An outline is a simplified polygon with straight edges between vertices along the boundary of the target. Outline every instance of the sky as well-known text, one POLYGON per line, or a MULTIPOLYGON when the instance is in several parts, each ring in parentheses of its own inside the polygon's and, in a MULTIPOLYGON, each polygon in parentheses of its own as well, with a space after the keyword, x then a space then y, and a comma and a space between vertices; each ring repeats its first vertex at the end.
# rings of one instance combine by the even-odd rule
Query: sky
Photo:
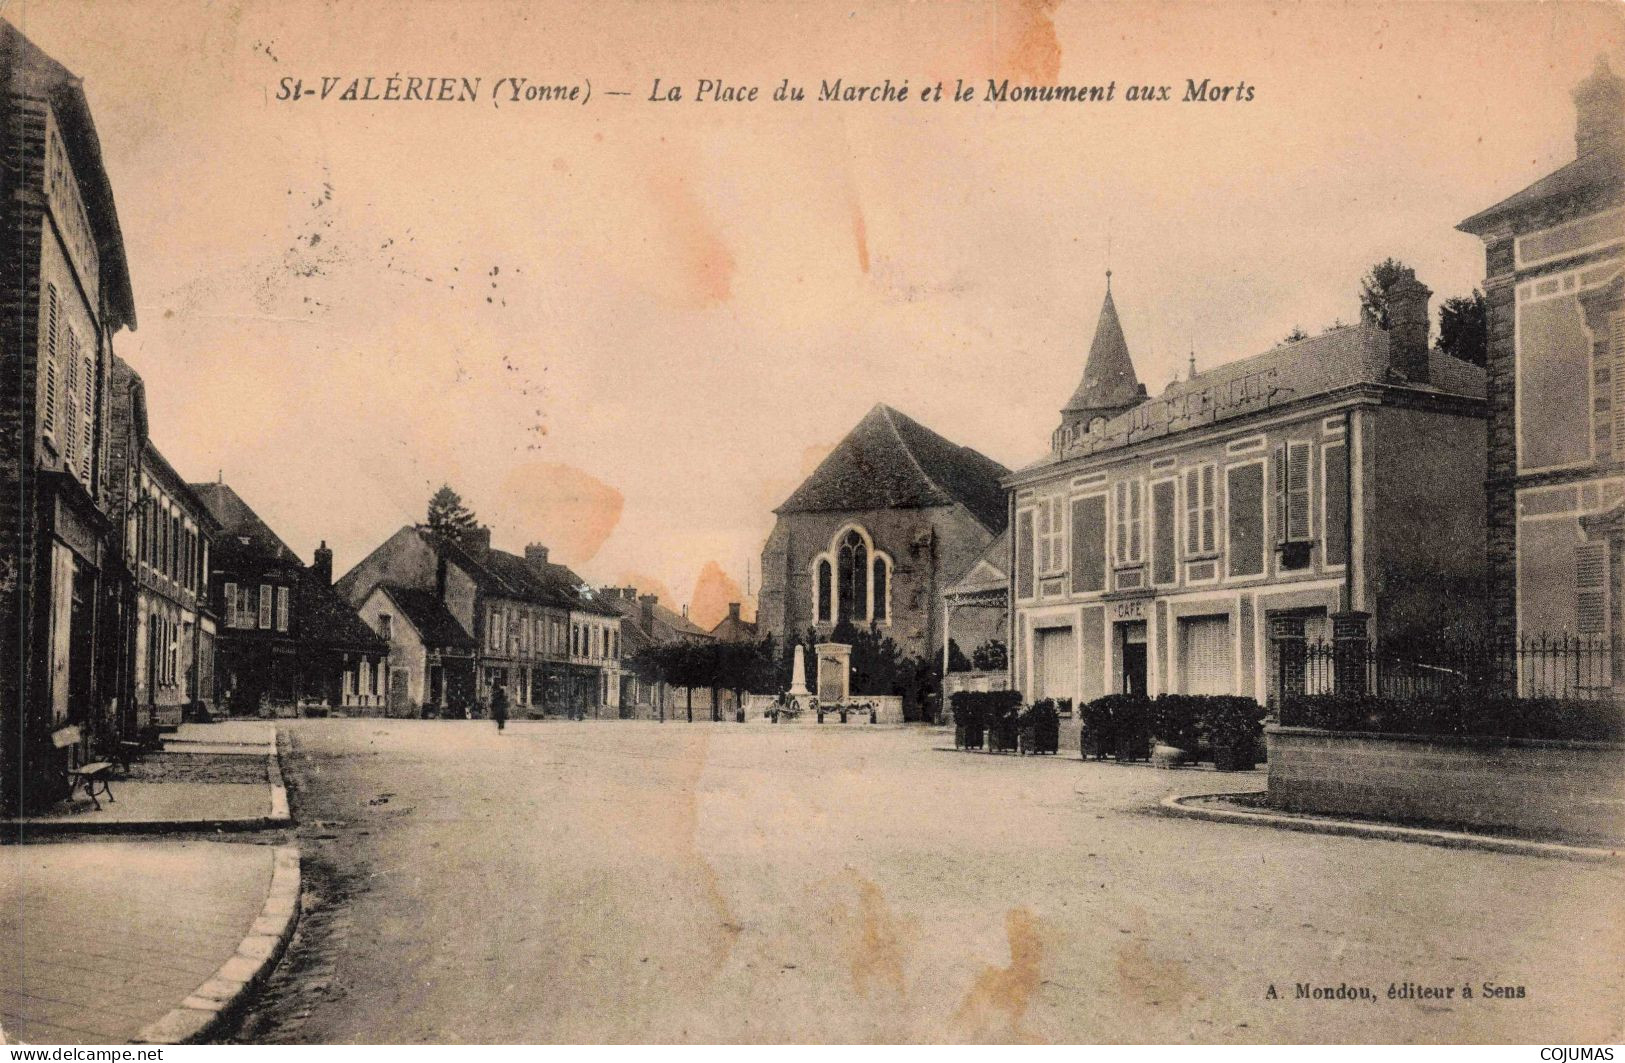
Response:
POLYGON ((633 582, 710 624, 750 587, 775 508, 878 401, 1015 469, 1041 456, 1080 374, 1105 288, 1106 269, 1140 378, 1155 395, 1194 357, 1199 370, 1266 350, 1292 329, 1356 320, 1359 276, 1390 254, 1412 265, 1440 302, 1482 283, 1483 246, 1453 225, 1573 158, 1572 90, 1600 53, 1625 74, 1625 8, 1600 4, 1091 4, 1068 0, 542 3, 0 0, 0 13, 84 80, 117 201, 140 323, 114 346, 145 378, 153 440, 188 479, 224 478, 305 558, 325 539, 342 573, 400 526, 421 519, 433 489, 451 483, 509 551, 540 541, 595 584, 633 582), (337 101, 351 78, 481 78, 476 102, 337 101), (988 78, 1038 85, 1116 83, 1113 103, 986 103, 988 78), (492 84, 504 77, 593 88, 588 100, 493 102, 492 84), (700 78, 770 92, 783 79, 809 88, 804 102, 694 100, 700 78), (904 102, 817 102, 821 79, 909 85, 904 102), (1187 78, 1253 87, 1251 101, 1177 103, 1187 78), (969 102, 917 100, 920 89, 962 79, 979 93, 969 102), (278 100, 284 77, 316 87, 338 77, 329 99, 278 100), (1173 84, 1175 102, 1127 101, 1128 86, 1173 84), (655 78, 684 99, 650 101, 655 78))

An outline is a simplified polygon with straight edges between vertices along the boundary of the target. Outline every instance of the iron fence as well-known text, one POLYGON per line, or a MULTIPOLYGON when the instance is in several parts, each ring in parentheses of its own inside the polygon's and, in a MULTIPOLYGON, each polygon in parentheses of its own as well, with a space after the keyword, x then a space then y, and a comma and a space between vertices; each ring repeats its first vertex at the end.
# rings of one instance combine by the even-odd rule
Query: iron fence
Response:
POLYGON ((1301 642, 1301 650, 1286 639, 1276 645, 1276 693, 1366 693, 1400 699, 1481 693, 1573 699, 1613 699, 1625 692, 1625 640, 1595 636, 1525 635, 1517 638, 1391 643, 1361 639, 1301 642))

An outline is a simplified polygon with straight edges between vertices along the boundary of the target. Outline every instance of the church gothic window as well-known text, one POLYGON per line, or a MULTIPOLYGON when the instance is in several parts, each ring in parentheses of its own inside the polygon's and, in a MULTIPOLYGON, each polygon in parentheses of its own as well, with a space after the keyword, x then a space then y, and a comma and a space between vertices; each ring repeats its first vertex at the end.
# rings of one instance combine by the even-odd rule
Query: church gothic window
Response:
POLYGON ((830 544, 829 550, 815 557, 811 575, 815 622, 823 624, 845 621, 860 624, 890 622, 889 601, 892 561, 885 553, 874 548, 872 540, 863 528, 849 525, 838 532, 830 544))
POLYGON ((847 532, 840 545, 838 555, 838 605, 840 618, 844 620, 866 620, 868 603, 868 552, 861 536, 855 530, 847 532))

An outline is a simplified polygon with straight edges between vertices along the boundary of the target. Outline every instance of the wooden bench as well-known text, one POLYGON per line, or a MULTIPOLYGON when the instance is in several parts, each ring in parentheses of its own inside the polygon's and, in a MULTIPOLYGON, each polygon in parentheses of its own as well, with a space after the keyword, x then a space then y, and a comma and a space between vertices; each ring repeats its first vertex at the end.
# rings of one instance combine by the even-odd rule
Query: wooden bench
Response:
POLYGON ((97 810, 102 810, 97 795, 98 787, 111 803, 115 802, 110 786, 110 780, 113 766, 110 762, 100 761, 90 763, 68 770, 71 785, 67 796, 71 799, 76 788, 82 786, 97 810))

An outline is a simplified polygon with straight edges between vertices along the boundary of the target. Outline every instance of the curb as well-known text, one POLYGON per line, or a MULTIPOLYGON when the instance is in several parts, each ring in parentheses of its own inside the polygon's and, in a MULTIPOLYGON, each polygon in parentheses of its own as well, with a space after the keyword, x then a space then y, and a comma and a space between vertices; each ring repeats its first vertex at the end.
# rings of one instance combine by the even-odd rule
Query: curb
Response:
POLYGON ((283 828, 293 824, 280 762, 280 743, 267 755, 267 777, 270 789, 268 815, 247 817, 175 820, 100 820, 25 818, 0 821, 0 840, 6 841, 66 835, 98 834, 193 833, 247 832, 283 828))
POLYGON ((1467 849, 1585 862, 1600 863, 1625 861, 1625 853, 1617 850, 1444 830, 1301 816, 1206 806, 1191 803, 1234 795, 1221 793, 1204 795, 1170 796, 1162 799, 1151 812, 1174 817, 1246 825, 1263 826, 1299 832, 1400 841, 1448 848, 1467 849))
POLYGON ((286 846, 275 849, 273 877, 263 909, 232 957, 170 1012, 141 1030, 130 1043, 139 1044, 189 1044, 205 1040, 242 1009, 251 991, 261 985, 282 955, 296 925, 300 909, 300 854, 297 847, 286 846))

